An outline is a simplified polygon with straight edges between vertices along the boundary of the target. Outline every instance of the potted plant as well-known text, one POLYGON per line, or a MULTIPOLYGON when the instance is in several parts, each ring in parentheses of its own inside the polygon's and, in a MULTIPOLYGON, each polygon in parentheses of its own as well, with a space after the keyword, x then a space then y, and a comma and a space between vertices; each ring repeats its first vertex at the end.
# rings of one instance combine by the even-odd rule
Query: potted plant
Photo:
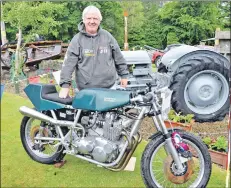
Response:
POLYGON ((228 159, 227 155, 228 143, 227 139, 223 136, 219 136, 214 143, 210 137, 206 137, 202 139, 209 149, 209 151, 211 158, 212 162, 217 164, 225 168, 227 167, 227 159, 228 159))
POLYGON ((209 137, 204 137, 202 140, 205 144, 207 147, 208 148, 210 148, 211 142, 212 144, 212 139, 209 137))
POLYGON ((181 115, 181 113, 179 113, 177 114, 174 110, 170 110, 169 114, 168 115, 169 120, 168 121, 164 121, 166 127, 169 128, 182 128, 183 130, 190 131, 192 130, 192 124, 194 121, 193 117, 195 116, 193 114, 181 115))

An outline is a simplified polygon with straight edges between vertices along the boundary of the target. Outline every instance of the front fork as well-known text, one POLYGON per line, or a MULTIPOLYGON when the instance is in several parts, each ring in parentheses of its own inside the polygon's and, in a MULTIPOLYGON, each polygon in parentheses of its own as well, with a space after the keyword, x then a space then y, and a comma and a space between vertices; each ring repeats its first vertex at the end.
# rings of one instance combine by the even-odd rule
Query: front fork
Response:
MULTIPOLYGON (((163 120, 162 119, 160 112, 158 115, 154 116, 152 116, 153 121, 156 126, 157 130, 162 132, 165 138, 165 143, 166 151, 171 155, 173 159, 177 169, 180 171, 182 170, 182 172, 184 168, 181 161, 177 151, 171 139, 171 136, 166 127, 163 120)), ((154 103, 153 105, 154 111, 158 112, 158 110, 156 104, 154 103)))

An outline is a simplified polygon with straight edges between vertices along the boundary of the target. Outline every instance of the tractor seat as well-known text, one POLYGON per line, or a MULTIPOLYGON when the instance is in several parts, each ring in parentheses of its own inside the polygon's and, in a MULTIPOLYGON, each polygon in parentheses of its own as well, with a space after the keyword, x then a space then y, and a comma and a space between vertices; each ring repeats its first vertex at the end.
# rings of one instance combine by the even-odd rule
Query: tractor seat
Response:
POLYGON ((73 98, 69 97, 64 99, 60 98, 59 99, 59 94, 56 89, 55 85, 49 84, 44 84, 46 85, 42 85, 41 97, 44 99, 56 102, 67 105, 71 105, 72 103, 73 98))

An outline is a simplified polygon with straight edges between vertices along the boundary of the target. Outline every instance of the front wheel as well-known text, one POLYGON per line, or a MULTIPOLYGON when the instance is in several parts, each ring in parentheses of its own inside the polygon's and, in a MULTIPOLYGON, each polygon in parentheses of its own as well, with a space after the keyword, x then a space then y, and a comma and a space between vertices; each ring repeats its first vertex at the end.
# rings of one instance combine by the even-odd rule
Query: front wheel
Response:
POLYGON ((20 133, 23 146, 29 156, 34 160, 40 163, 47 164, 52 164, 61 160, 62 160, 65 155, 64 153, 63 155, 63 146, 57 141, 41 141, 34 139, 37 137, 48 137, 57 138, 58 136, 56 133, 55 128, 54 126, 33 118, 27 117, 26 116, 22 119, 20 133))
POLYGON ((211 173, 211 159, 208 150, 199 137, 197 137, 189 133, 184 132, 180 133, 184 143, 188 144, 189 150, 192 154, 192 158, 183 164, 184 168, 184 171, 180 173, 178 172, 170 155, 168 155, 165 149, 165 140, 163 136, 160 136, 149 142, 149 143, 146 147, 144 152, 142 156, 141 167, 142 177, 146 186, 149 187, 164 187, 168 188, 173 187, 195 187, 199 188, 202 187, 206 187, 210 177, 211 173))

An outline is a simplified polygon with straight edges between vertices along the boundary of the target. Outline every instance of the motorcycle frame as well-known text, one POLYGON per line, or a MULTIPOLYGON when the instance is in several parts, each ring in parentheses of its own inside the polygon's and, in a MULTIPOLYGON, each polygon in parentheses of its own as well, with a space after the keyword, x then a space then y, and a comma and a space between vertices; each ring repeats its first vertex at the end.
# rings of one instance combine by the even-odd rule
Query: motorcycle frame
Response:
MULTIPOLYGON (((73 123, 68 122, 63 124, 60 122, 66 122, 64 121, 58 120, 59 123, 54 125, 57 133, 59 134, 60 138, 39 137, 35 137, 34 139, 46 141, 60 141, 55 146, 63 145, 66 148, 65 153, 72 155, 76 157, 87 161, 104 167, 114 171, 119 171, 125 168, 135 150, 137 146, 141 141, 141 138, 138 132, 143 118, 150 109, 150 107, 146 106, 140 107, 136 106, 132 107, 139 110, 140 112, 132 127, 130 134, 128 136, 125 132, 124 135, 126 139, 125 143, 117 158, 114 162, 110 163, 102 163, 84 156, 75 153, 74 149, 70 149, 70 143, 67 141, 69 137, 71 142, 72 131, 75 129, 81 130, 82 128, 83 134, 81 135, 85 136, 85 130, 82 125, 78 123, 82 110, 78 109, 73 123), (66 127, 64 126, 71 128, 65 136, 64 136, 60 126, 66 127), (126 149, 130 149, 127 152, 126 149)), ((160 113, 157 115, 152 117, 154 124, 158 131, 162 132, 164 136, 165 140, 165 148, 166 152, 170 153, 176 165, 179 170, 183 170, 182 162, 171 140, 171 137, 165 125, 160 113)), ((153 99, 152 105, 155 112, 159 111, 158 110, 157 105, 153 99)), ((52 109, 50 111, 52 115, 53 119, 57 120, 56 114, 52 109)))

